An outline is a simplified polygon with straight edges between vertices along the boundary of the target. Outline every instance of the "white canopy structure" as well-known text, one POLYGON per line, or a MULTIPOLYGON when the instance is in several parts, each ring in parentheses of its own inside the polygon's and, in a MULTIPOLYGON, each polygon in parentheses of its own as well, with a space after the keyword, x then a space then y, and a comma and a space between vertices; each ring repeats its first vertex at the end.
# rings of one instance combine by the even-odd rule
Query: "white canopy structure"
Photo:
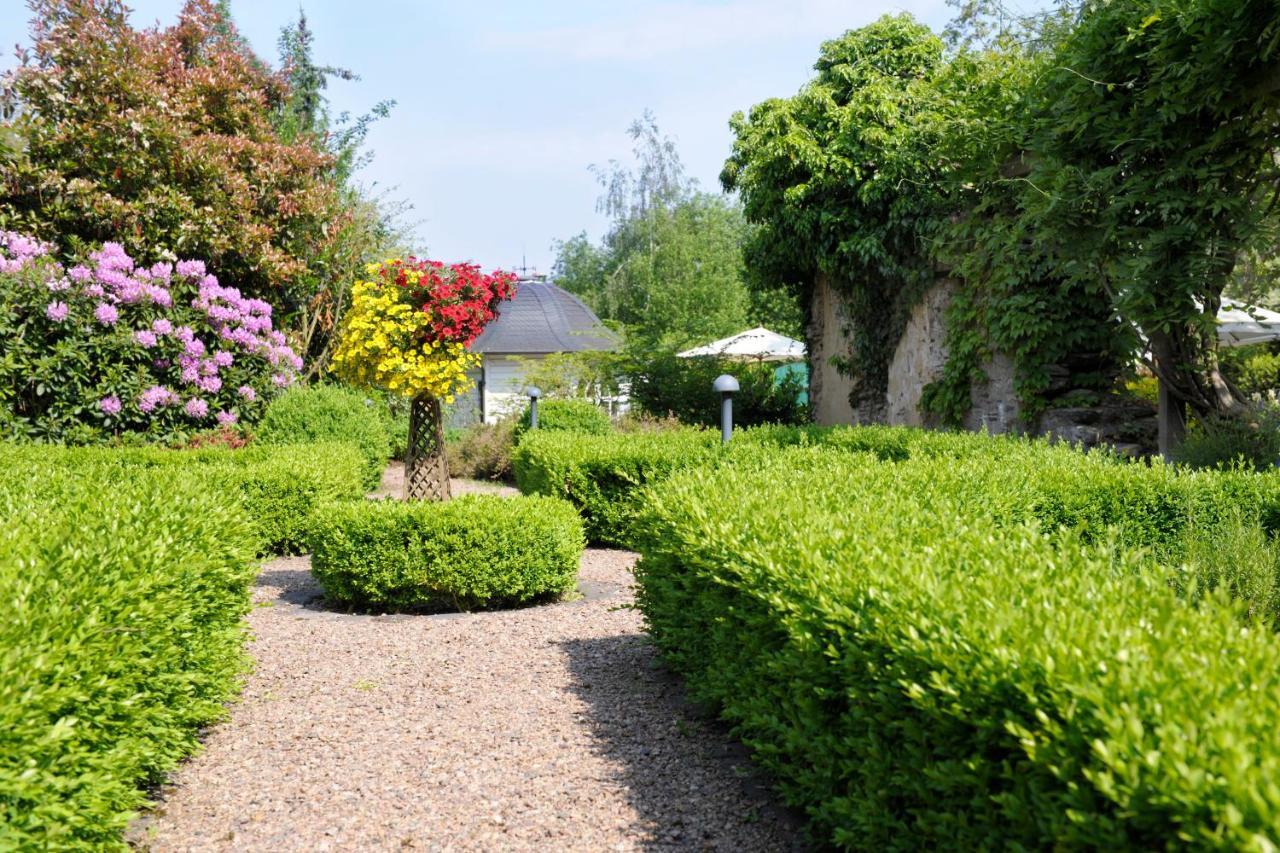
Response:
POLYGON ((1233 347, 1280 340, 1280 313, 1255 307, 1250 307, 1235 300, 1224 298, 1217 315, 1219 343, 1224 346, 1233 347))
POLYGON ((687 358, 717 356, 745 362, 791 362, 803 360, 807 354, 803 343, 761 327, 757 327, 717 341, 679 353, 678 357, 687 358))

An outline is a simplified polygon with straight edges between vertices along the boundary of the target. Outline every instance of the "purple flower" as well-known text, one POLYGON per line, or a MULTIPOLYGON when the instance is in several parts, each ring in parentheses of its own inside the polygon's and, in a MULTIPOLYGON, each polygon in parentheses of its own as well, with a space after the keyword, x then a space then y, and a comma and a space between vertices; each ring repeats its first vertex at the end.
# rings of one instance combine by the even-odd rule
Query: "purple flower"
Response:
POLYGON ((283 374, 277 373, 272 376, 272 382, 278 387, 286 387, 292 383, 292 378, 283 374))
POLYGON ((200 362, 199 367, 202 375, 211 376, 217 375, 219 371, 219 366, 214 359, 206 359, 200 362))
POLYGON ((84 290, 85 295, 91 298, 101 298, 106 294, 104 289, 100 284, 94 283, 85 287, 84 290))
POLYGON ((195 333, 189 326, 179 326, 174 331, 174 335, 177 339, 185 344, 193 340, 195 333))
POLYGON ((159 279, 169 279, 173 271, 173 265, 168 263, 161 262, 153 265, 149 270, 150 276, 159 279))
POLYGON ((45 312, 48 319, 58 322, 62 322, 67 319, 69 312, 69 307, 65 302, 55 301, 47 305, 45 312))
POLYGON ((0 235, 0 241, 9 252, 19 260, 42 256, 50 252, 50 246, 25 235, 9 231, 2 231, 0 235))
POLYGON ((115 306, 105 303, 99 303, 94 312, 94 316, 100 324, 107 326, 112 326, 119 320, 119 313, 115 306))
POLYGON ((164 308, 168 308, 172 306, 172 295, 168 290, 161 286, 153 285, 148 287, 147 292, 148 297, 152 303, 164 308))
POLYGON ((144 348, 149 349, 157 345, 158 341, 157 337, 154 332, 147 330, 141 330, 134 333, 134 341, 144 348))
POLYGON ((141 395, 137 406, 143 413, 149 413, 158 407, 167 406, 177 401, 176 395, 170 390, 163 386, 152 386, 144 391, 141 395))
POLYGON ((195 338, 185 341, 185 351, 188 355, 195 356, 202 356, 205 352, 205 346, 203 342, 195 338))
POLYGON ((204 261, 194 260, 182 260, 177 263, 176 271, 179 276, 188 277, 203 277, 206 272, 204 261))
POLYGON ((71 286, 71 282, 67 278, 63 277, 64 278, 52 279, 46 282, 46 286, 50 292, 60 292, 68 290, 71 286))
POLYGON ((222 388, 222 381, 218 376, 201 376, 195 383, 198 388, 210 393, 216 393, 222 388))
POLYGON ((122 408, 122 404, 119 398, 114 395, 101 398, 98 403, 100 410, 105 414, 112 416, 119 414, 122 408))
POLYGON ((184 409, 188 416, 198 419, 206 417, 208 413, 208 405, 204 400, 197 398, 191 398, 186 403, 184 409))
POLYGON ((165 318, 161 318, 154 321, 152 325, 152 331, 161 336, 170 334, 173 330, 172 322, 165 318))
POLYGON ((238 415, 234 412, 223 410, 217 413, 216 417, 218 424, 225 427, 230 426, 236 423, 238 419, 238 415))
POLYGON ((120 270, 131 271, 133 267, 133 262, 120 244, 113 242, 105 242, 98 252, 93 253, 90 257, 97 265, 100 279, 102 271, 113 270, 120 270))
POLYGON ((256 391, 251 385, 243 385, 238 388, 238 394, 244 399, 251 402, 256 399, 256 391))
POLYGON ((181 378, 184 383, 193 384, 200 378, 198 367, 194 366, 184 367, 181 370, 181 378))
POLYGON ((230 367, 234 361, 234 356, 230 352, 223 350, 216 351, 211 359, 213 363, 220 368, 230 367))
POLYGON ((68 272, 69 277, 74 281, 78 283, 83 283, 92 279, 92 271, 88 268, 82 265, 78 265, 71 268, 68 272))

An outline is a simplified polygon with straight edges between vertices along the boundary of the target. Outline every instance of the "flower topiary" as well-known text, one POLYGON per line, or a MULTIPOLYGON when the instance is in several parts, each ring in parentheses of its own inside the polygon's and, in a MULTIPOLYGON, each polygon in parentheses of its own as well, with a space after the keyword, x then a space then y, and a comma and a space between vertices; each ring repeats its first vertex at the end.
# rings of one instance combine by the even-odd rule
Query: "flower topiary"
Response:
POLYGON ((471 382, 466 372, 479 364, 479 357, 467 351, 486 323, 496 317, 499 303, 515 294, 515 276, 500 271, 485 275, 473 264, 451 264, 409 257, 369 265, 369 279, 358 281, 352 287, 352 302, 344 322, 340 344, 332 359, 332 370, 343 379, 361 386, 383 389, 413 400, 406 460, 406 492, 408 497, 448 498, 448 475, 440 402, 449 402, 471 382))

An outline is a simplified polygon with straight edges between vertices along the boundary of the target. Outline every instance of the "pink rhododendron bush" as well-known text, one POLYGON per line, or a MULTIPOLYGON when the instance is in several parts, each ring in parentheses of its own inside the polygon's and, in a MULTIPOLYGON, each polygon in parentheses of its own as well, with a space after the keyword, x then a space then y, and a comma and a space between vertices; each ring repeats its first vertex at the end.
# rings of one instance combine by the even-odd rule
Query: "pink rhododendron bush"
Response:
POLYGON ((68 267, 51 256, 49 246, 14 232, 0 232, 0 422, 9 437, 84 444, 140 436, 162 441, 178 441, 201 429, 255 421, 269 398, 294 382, 303 362, 272 324, 272 306, 262 300, 243 298, 237 289, 222 286, 200 260, 187 260, 143 266, 135 263, 117 243, 106 243, 81 263, 68 267))

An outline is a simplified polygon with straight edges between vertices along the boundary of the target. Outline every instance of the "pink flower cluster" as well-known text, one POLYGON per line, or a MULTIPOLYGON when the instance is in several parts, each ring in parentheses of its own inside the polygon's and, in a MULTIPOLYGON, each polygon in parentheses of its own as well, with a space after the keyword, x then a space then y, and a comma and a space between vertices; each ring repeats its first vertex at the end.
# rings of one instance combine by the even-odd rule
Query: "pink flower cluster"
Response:
POLYGON ((52 247, 48 244, 18 233, 9 231, 0 231, 0 267, 0 273, 16 273, 25 268, 35 260, 48 254, 52 247))
MULTIPOLYGON (((150 417, 173 406, 197 423, 214 416, 220 425, 234 424, 240 418, 234 406, 253 404, 261 393, 293 384, 304 363, 273 326, 271 305, 259 299, 246 298, 235 287, 223 287, 200 260, 138 266, 119 243, 106 242, 83 263, 65 270, 51 258, 40 261, 39 278, 33 282, 46 296, 39 300, 45 319, 68 330, 64 334, 110 335, 127 347, 136 347, 137 356, 125 356, 145 364, 154 382, 133 400, 137 412, 150 417)), ((51 246, 17 233, 0 231, 0 274, 24 271, 51 252, 51 246)), ((128 402, 104 387, 96 405, 107 416, 127 415, 128 402)))

